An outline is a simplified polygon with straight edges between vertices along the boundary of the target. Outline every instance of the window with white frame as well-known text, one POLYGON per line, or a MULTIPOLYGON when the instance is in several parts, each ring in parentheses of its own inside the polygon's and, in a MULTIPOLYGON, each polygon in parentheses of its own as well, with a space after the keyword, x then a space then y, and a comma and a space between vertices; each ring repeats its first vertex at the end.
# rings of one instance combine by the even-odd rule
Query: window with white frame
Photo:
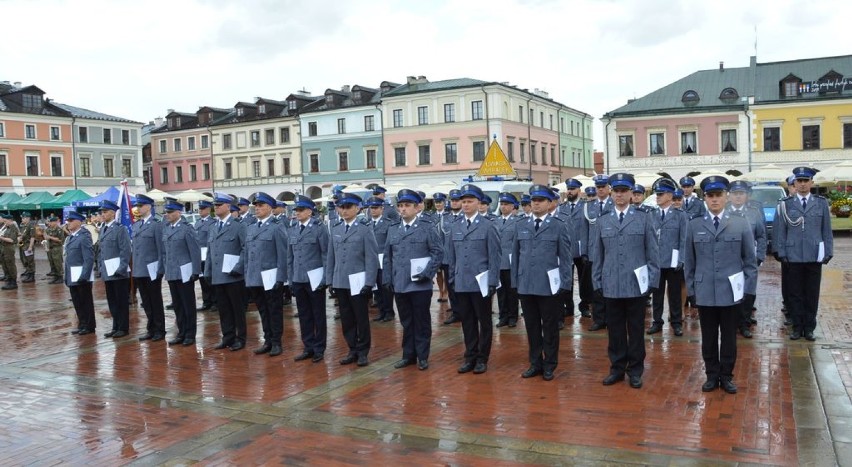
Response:
POLYGON ((457 143, 445 143, 445 164, 454 164, 458 163, 457 143))
POLYGON ((188 136, 187 139, 187 149, 188 151, 192 151, 196 150, 196 137, 194 136, 188 136))
POLYGON ((176 169, 175 174, 175 183, 182 183, 183 181, 183 167, 181 166, 176 166, 175 169, 176 169))
POLYGON ((266 129, 265 132, 265 145, 269 146, 275 144, 275 129, 266 129))
POLYGON ((418 125, 426 125, 429 123, 428 118, 428 107, 426 106, 420 106, 417 108, 418 120, 418 125))
POLYGON ((205 162, 202 166, 202 172, 203 180, 209 180, 210 178, 210 164, 205 162))
POLYGON ((107 128, 103 128, 103 143, 106 144, 112 144, 111 129, 107 128))
POLYGON ((174 138, 173 141, 173 148, 174 152, 180 152, 182 151, 182 147, 181 138, 174 138))
POLYGON ((843 133, 842 148, 847 149, 852 148, 852 123, 843 123, 843 133))
POLYGON ((60 127, 58 126, 51 126, 50 129, 50 140, 53 141, 57 141, 61 140, 61 136, 60 127))
POLYGON ((6 137, 5 136, 5 124, 4 122, 0 122, 0 138, 6 137))
POLYGON ((649 155, 664 155, 666 146, 665 145, 665 132, 653 131, 649 133, 649 155))
POLYGON ((223 150, 231 150, 232 148, 232 135, 230 134, 224 134, 223 137, 223 150))
POLYGON ((447 123, 455 122, 455 107, 453 103, 444 104, 444 122, 447 123))
POLYGON ((767 152, 781 151, 781 145, 780 126, 774 126, 772 127, 763 127, 763 150, 767 152))
POLYGON ((36 126, 34 125, 28 124, 26 125, 25 126, 25 138, 28 139, 36 139, 36 126))
POLYGON ((426 144, 427 145, 418 145, 418 165, 431 165, 431 156, 430 145, 426 144))
POLYGON ((84 177, 91 177, 91 161, 90 157, 79 157, 79 176, 84 177))
MULTIPOLYGON (((82 143, 87 143, 88 141, 88 128, 86 127, 78 127, 78 141, 82 143)), ((160 152, 164 152, 166 151, 162 151, 160 152)))
POLYGON ((50 158, 51 166, 51 176, 56 177, 60 177, 63 175, 62 164, 62 154, 52 154, 50 158))
POLYGON ((233 166, 232 162, 225 162, 223 166, 224 177, 222 177, 226 180, 229 180, 233 178, 233 166))
POLYGON ((26 155, 26 172, 27 176, 39 176, 40 173, 39 168, 39 155, 26 155))
POLYGON ((0 153, 0 176, 8 176, 8 164, 7 160, 8 156, 6 153, 0 153))
POLYGON ((393 122, 393 126, 394 128, 398 128, 403 126, 403 113, 402 109, 394 109, 392 113, 393 122))
POLYGON ((376 149, 368 149, 365 151, 366 161, 366 166, 365 164, 366 169, 377 169, 376 165, 377 161, 376 156, 377 152, 376 149))
POLYGON ((112 158, 104 158, 103 162, 104 172, 104 177, 114 177, 114 162, 112 158))
POLYGON ((122 140, 122 144, 125 145, 130 145, 130 131, 128 130, 121 130, 122 140))
POLYGON ((319 154, 315 153, 309 155, 309 160, 310 172, 313 173, 319 173, 320 169, 319 168, 319 154))
POLYGON ((406 154, 405 147, 394 147, 394 157, 395 167, 402 167, 406 166, 406 154))
POLYGON ((159 153, 161 154, 165 154, 167 151, 167 142, 164 138, 163 140, 159 140, 159 153))
MULTIPOLYGON (((538 165, 536 148, 536 143, 531 142, 530 145, 530 163, 533 165, 538 165)), ((532 122, 532 119, 529 121, 532 122)))
POLYGON ((340 134, 345 134, 346 132, 346 119, 344 118, 341 118, 337 119, 337 133, 340 134))
POLYGON ((472 146, 473 156, 473 161, 476 162, 483 161, 485 158, 485 141, 474 141, 472 146))
POLYGON ((813 150, 820 149, 821 145, 820 140, 820 125, 802 125, 802 150, 813 150))
POLYGON ((368 115, 364 117, 364 131, 375 131, 374 116, 372 115, 368 115))
POLYGON ((471 120, 483 120, 483 103, 481 100, 471 101, 471 120))
POLYGON ((317 136, 318 132, 317 126, 317 122, 308 122, 308 136, 317 136))
MULTIPOLYGON (((619 157, 634 157, 634 136, 631 134, 620 134, 619 137, 619 157)), ((573 121, 572 126, 573 128, 573 121)))
POLYGON ((279 134, 280 144, 285 144, 290 142, 290 128, 288 127, 281 127, 279 130, 279 134))
POLYGON ((338 153, 338 170, 342 172, 349 170, 348 163, 348 151, 342 151, 338 153))
POLYGON ((207 135, 201 135, 200 140, 201 149, 207 149, 209 146, 209 136, 207 135))
POLYGON ((252 147, 256 147, 260 146, 261 143, 260 138, 260 132, 259 130, 255 130, 250 132, 250 146, 252 147))
POLYGON ((189 174, 189 182, 193 182, 197 181, 197 167, 194 163, 189 166, 190 171, 189 174))
POLYGON ((697 141, 697 132, 692 130, 688 131, 680 131, 680 153, 685 155, 688 154, 698 154, 697 141))
POLYGON ((133 176, 132 173, 132 159, 130 158, 126 158, 126 157, 122 159, 122 177, 128 178, 133 176))
POLYGON ((720 146, 721 152, 737 152, 737 129, 726 129, 722 128, 720 132, 721 141, 720 142, 720 146))
POLYGON ((256 160, 252 161, 252 177, 257 178, 261 177, 261 164, 259 160, 256 160))
POLYGON ((275 160, 270 158, 271 159, 267 159, 267 176, 274 177, 276 172, 275 169, 275 160))
POLYGON ((284 157, 282 160, 282 171, 283 175, 291 175, 290 158, 288 157, 284 157))
POLYGON ((514 162, 514 141, 510 140, 507 143, 507 155, 509 162, 514 162))

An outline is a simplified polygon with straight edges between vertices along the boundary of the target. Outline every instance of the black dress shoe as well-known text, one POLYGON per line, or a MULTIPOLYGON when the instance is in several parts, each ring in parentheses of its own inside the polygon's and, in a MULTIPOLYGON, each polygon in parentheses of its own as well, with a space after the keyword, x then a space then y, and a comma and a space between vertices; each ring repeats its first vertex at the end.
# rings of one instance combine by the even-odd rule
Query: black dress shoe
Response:
POLYGON ((702 392, 711 392, 715 390, 719 385, 719 379, 717 378, 708 378, 706 382, 702 385, 702 392))
POLYGON ((554 371, 552 370, 545 370, 542 374, 543 379, 546 381, 550 381, 554 379, 554 371))
POLYGON ((115 331, 113 335, 111 336, 114 338, 121 338, 127 336, 128 334, 127 332, 119 330, 120 331, 115 331))
POLYGON ((584 318, 590 318, 591 316, 591 312, 587 310, 581 310, 581 317, 584 318))
POLYGON ((340 365, 348 365, 354 363, 358 359, 356 355, 352 354, 349 354, 344 358, 339 361, 340 365))
POLYGON ((81 329, 77 328, 79 329, 75 329, 71 331, 70 330, 70 334, 75 335, 79 334, 81 330, 81 329))
POLYGON ((369 361, 367 356, 366 355, 362 355, 357 358, 357 366, 362 367, 369 365, 369 361))
POLYGON ((472 371, 476 365, 473 361, 469 361, 471 362, 466 362, 461 366, 459 367, 457 371, 462 374, 467 373, 472 371))
POLYGON ((724 378, 720 378, 720 385, 725 392, 729 394, 737 394, 737 386, 733 383, 731 379, 723 377, 724 378))
POLYGON ((457 315, 451 315, 450 317, 443 321, 444 326, 445 325, 449 325, 461 321, 460 319, 455 316, 457 315))
POLYGON ((85 335, 90 334, 94 332, 93 330, 85 329, 80 329, 78 333, 76 334, 83 336, 81 335, 85 335))
POLYGON ((311 359, 313 363, 317 363, 323 361, 324 359, 324 353, 315 353, 311 359))
POLYGON ((103 337, 109 338, 114 336, 113 335, 118 331, 112 330, 110 331, 105 333, 104 332, 103 337))
POLYGON ((415 363, 416 362, 412 359, 407 359, 403 358, 395 363, 394 366, 395 369, 400 369, 406 367, 415 363))
POLYGON ((282 351, 282 347, 281 345, 277 343, 273 343, 270 348, 269 355, 269 357, 273 357, 281 355, 282 351))
POLYGON ((510 320, 508 323, 508 327, 513 328, 517 326, 517 321, 515 320, 510 320))
POLYGON ((593 325, 589 327, 588 331, 596 331, 604 329, 606 329, 606 324, 594 323, 593 324, 593 325))
POLYGON ((801 338, 803 336, 802 335, 801 331, 795 330, 790 334, 790 340, 797 340, 801 338))
POLYGON ((241 341, 236 341, 228 348, 232 351, 238 351, 244 348, 245 344, 241 341))
POLYGON ((630 376, 629 377, 629 383, 630 387, 637 389, 642 387, 642 380, 641 376, 637 375, 632 375, 630 376))
POLYGON ((509 325, 507 320, 500 320, 496 323, 496 327, 499 328, 509 325))
POLYGON ((423 370, 425 370, 429 368, 429 365, 428 360, 424 359, 422 359, 418 361, 418 369, 422 371, 423 370))
POLYGON ((203 307, 198 308, 198 311, 207 311, 211 310, 212 306, 213 305, 205 304, 201 306, 203 307))
POLYGON ((224 341, 220 341, 214 348, 216 350, 221 350, 227 348, 231 346, 231 343, 228 343, 224 341))
POLYGON ((165 336, 166 335, 157 333, 158 334, 154 334, 151 338, 151 340, 155 342, 158 341, 165 339, 165 336))
POLYGON ((186 338, 180 343, 184 346, 188 346, 193 345, 196 343, 196 340, 192 338, 186 338))
POLYGON ((749 320, 750 324, 754 325, 757 324, 757 320, 754 318, 750 318, 749 320))
POLYGON ((184 338, 179 336, 172 339, 167 342, 169 346, 174 345, 182 344, 184 340, 184 338))
POLYGON ((740 328, 740 334, 745 338, 751 338, 753 337, 751 332, 750 329, 743 327, 744 328, 740 328))
POLYGON ((646 334, 650 334, 649 335, 661 332, 662 330, 662 325, 655 323, 647 329, 646 334))
POLYGON ((610 373, 602 382, 602 384, 606 386, 612 385, 623 380, 624 378, 624 374, 618 374, 610 373))
POLYGON ((481 374, 486 372, 487 370, 487 364, 482 362, 478 362, 480 363, 476 363, 475 368, 474 366, 473 373, 476 374, 481 374))
POLYGON ((809 341, 816 341, 813 331, 805 331, 804 336, 805 339, 809 341))
POLYGON ((314 356, 313 352, 304 351, 295 357, 294 356, 294 361, 302 361, 313 357, 314 356))
POLYGON ((384 317, 385 316, 380 315, 375 318, 374 318, 371 320, 375 322, 379 322, 383 321, 384 317))
POLYGON ((522 378, 531 378, 538 375, 542 374, 542 370, 539 368, 534 367, 530 366, 526 371, 521 374, 522 378))
POLYGON ((271 349, 271 344, 269 343, 264 343, 262 346, 254 350, 254 354, 262 354, 269 353, 271 349))
POLYGON ((792 319, 788 318, 786 318, 784 322, 785 327, 786 326, 789 326, 793 324, 793 323, 792 319))

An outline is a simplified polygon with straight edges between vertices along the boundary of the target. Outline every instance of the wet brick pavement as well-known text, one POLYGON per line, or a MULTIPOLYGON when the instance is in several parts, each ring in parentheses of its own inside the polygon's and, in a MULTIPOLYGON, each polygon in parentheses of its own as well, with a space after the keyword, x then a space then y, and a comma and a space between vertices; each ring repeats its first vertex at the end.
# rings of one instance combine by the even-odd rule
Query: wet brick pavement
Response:
MULTIPOLYGON (((625 383, 606 388, 599 383, 608 371, 605 332, 588 332, 588 319, 569 319, 562 336, 556 380, 522 379, 527 350, 523 327, 496 329, 489 369, 485 375, 456 374, 464 350, 459 326, 441 326, 446 306, 433 306, 433 348, 429 371, 392 368, 400 356, 401 327, 395 323, 372 323, 373 341, 369 367, 341 366, 336 361, 347 353, 329 300, 329 346, 324 363, 293 362, 300 349, 295 307, 285 307, 284 355, 276 358, 251 354, 261 330, 256 311, 249 312, 249 348, 239 352, 213 350, 220 337, 216 313, 199 313, 199 338, 196 347, 175 347, 128 338, 113 340, 100 337, 111 326, 101 283, 95 286, 98 334, 80 337, 67 333, 76 325, 66 287, 41 280, 47 261, 39 257, 37 282, 0 295, 0 420, 0 465, 94 464, 241 465, 250 464, 397 465, 630 464, 661 465, 767 464, 772 465, 852 465, 852 314, 848 305, 852 286, 852 238, 837 238, 837 258, 824 271, 817 342, 789 341, 780 311, 779 266, 772 259, 761 267, 754 340, 740 339, 735 380, 740 390, 737 395, 700 392, 704 377, 697 317, 686 319, 683 338, 674 336, 669 328, 646 339, 647 357, 643 389, 633 390, 625 383)), ((131 335, 137 335, 144 322, 144 313, 131 306, 131 335)), ((174 314, 167 310, 167 323, 173 335, 174 314)))

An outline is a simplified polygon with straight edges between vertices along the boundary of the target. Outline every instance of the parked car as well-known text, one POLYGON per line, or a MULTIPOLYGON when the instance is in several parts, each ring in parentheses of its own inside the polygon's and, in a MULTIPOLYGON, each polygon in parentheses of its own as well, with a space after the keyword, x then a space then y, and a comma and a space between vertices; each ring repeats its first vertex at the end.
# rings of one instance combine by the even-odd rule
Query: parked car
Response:
POLYGON ((194 226, 195 222, 201 217, 199 213, 184 213, 186 214, 182 214, 183 219, 187 221, 189 224, 194 226))
POLYGON ((760 185, 752 187, 750 198, 750 202, 755 204, 759 203, 764 215, 765 225, 766 225, 767 245, 768 251, 772 251, 771 247, 772 237, 772 225, 776 212, 778 201, 786 196, 786 192, 782 187, 775 185, 760 185))

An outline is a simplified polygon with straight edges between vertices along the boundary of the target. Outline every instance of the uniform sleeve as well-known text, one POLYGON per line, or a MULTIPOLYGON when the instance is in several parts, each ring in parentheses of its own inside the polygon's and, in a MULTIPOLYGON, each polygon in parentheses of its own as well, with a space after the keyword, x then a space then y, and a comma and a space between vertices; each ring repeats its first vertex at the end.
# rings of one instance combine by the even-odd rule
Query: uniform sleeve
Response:
POLYGON ((92 240, 90 235, 81 233, 79 236, 80 240, 82 260, 82 269, 80 277, 82 281, 88 281, 92 274, 94 263, 94 252, 92 240))
POLYGON ((245 275, 246 254, 246 237, 247 231, 244 225, 238 222, 234 224, 237 229, 237 237, 239 242, 240 248, 240 258, 237 263, 232 270, 233 271, 243 275, 245 275))
POLYGON ((787 256, 786 245, 787 230, 787 225, 784 213, 785 211, 782 207, 783 199, 778 203, 773 223, 773 237, 772 241, 774 250, 778 255, 779 257, 784 258, 787 256))
POLYGON ((693 241, 694 231, 693 222, 689 221, 686 233, 686 245, 684 255, 684 279, 688 296, 695 296, 694 280, 695 276, 696 260, 693 241))
POLYGON ((500 263, 502 255, 502 251, 500 243, 500 235, 495 223, 490 222, 489 228, 486 239, 487 243, 489 281, 488 283, 489 287, 497 287, 499 281, 500 263))
POLYGON ((430 278, 434 278, 443 260, 443 248, 439 234, 437 229, 429 229, 428 234, 428 246, 430 257, 430 261, 427 267, 422 274, 430 278))
POLYGON ((129 269, 131 257, 131 250, 130 237, 127 228, 120 224, 118 243, 120 261, 118 271, 120 271, 122 276, 127 277, 129 276, 129 269))
POLYGON ((329 287, 333 286, 333 275, 335 264, 335 249, 333 239, 333 234, 329 232, 329 239, 327 252, 325 264, 325 282, 329 287))
POLYGON ((197 275, 201 273, 201 262, 200 247, 197 240, 196 231, 188 225, 184 233, 184 241, 189 254, 192 265, 193 274, 197 275))
POLYGON ((644 221, 645 225, 645 256, 647 263, 649 278, 649 289, 653 289, 659 286, 660 271, 659 266, 659 245, 657 236, 650 215, 646 213, 644 221))
POLYGON ((365 259, 364 259, 366 279, 365 285, 372 287, 376 285, 376 277, 379 268, 378 261, 378 247, 373 230, 368 228, 367 234, 363 235, 364 241, 364 245, 365 259))
POLYGON ((276 268, 277 266, 276 282, 287 282, 289 277, 287 269, 287 239, 284 230, 280 228, 275 228, 278 226, 273 226, 274 228, 274 241, 276 245, 276 268))
POLYGON ((165 267, 165 249, 163 243, 163 222, 155 222, 152 223, 155 230, 154 234, 157 251, 158 265, 158 270, 157 272, 158 276, 164 275, 165 267))
POLYGON ((829 257, 833 256, 833 234, 831 228, 831 219, 830 212, 827 201, 823 200, 822 206, 823 213, 822 220, 823 218, 822 227, 822 239, 824 243, 824 251, 825 257, 829 257))
POLYGON ((754 248, 755 242, 751 227, 748 220, 744 219, 744 224, 741 243, 742 252, 744 283, 744 294, 756 295, 757 279, 757 269, 756 258, 754 248))
POLYGON ((590 227, 589 238, 589 244, 590 260, 592 263, 592 282, 593 290, 597 290, 602 289, 603 251, 603 247, 602 240, 599 234, 601 221, 599 217, 594 226, 590 227))
POLYGON ((563 223, 558 242, 558 250, 560 277, 560 289, 573 290, 573 261, 572 244, 570 236, 571 229, 569 223, 563 223))
POLYGON ((687 233, 689 226, 688 218, 685 214, 679 216, 679 230, 678 247, 679 257, 678 262, 683 265, 684 259, 685 252, 688 246, 687 241, 687 233))
POLYGON ((517 234, 517 230, 520 222, 516 222, 513 227, 514 227, 516 231, 512 243, 512 249, 511 247, 512 255, 512 260, 510 260, 510 274, 511 288, 517 289, 518 285, 518 261, 520 249, 520 241, 517 234))
POLYGON ((754 234, 755 235, 756 255, 756 259, 761 262, 765 260, 767 245, 766 228, 763 213, 759 211, 754 234))

